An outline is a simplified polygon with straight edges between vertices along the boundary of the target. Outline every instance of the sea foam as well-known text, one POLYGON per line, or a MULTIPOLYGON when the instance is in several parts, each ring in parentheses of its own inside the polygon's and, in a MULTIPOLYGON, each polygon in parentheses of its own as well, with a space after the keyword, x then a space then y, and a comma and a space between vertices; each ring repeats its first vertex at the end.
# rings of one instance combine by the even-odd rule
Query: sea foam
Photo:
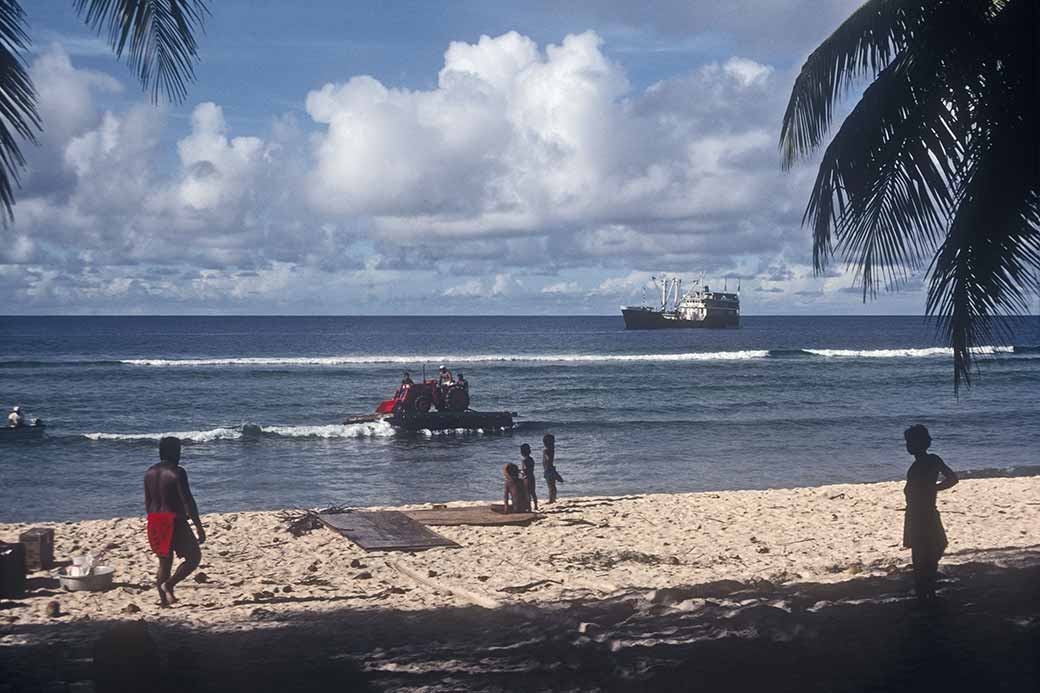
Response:
POLYGON ((502 355, 429 355, 390 356, 372 355, 331 357, 255 357, 199 359, 128 359, 121 362, 133 366, 170 367, 253 366, 345 366, 375 364, 411 364, 424 362, 471 363, 541 362, 564 363, 631 362, 738 360, 765 358, 769 353, 765 350, 742 350, 740 351, 634 354, 524 354, 502 355))
POLYGON ((156 441, 163 437, 170 436, 176 437, 187 443, 205 443, 224 440, 237 440, 245 438, 255 438, 270 435, 286 438, 342 438, 387 437, 394 435, 394 429, 385 421, 363 423, 303 426, 275 426, 259 427, 251 424, 235 428, 223 427, 202 431, 171 432, 159 433, 110 433, 100 432, 83 434, 89 440, 104 441, 143 442, 156 441))
POLYGON ((110 433, 100 432, 83 434, 86 438, 98 441, 102 440, 136 442, 149 441, 157 441, 161 438, 169 436, 180 438, 183 442, 202 443, 220 440, 230 440, 242 438, 242 431, 234 428, 222 427, 203 431, 172 432, 156 433, 110 433))
MULTIPOLYGON (((908 348, 863 350, 841 349, 805 349, 804 351, 810 354, 827 357, 854 358, 911 358, 948 357, 953 355, 952 348, 934 347, 932 348, 908 348)), ((974 355, 991 355, 1003 353, 1014 353, 1014 347, 996 346, 981 346, 971 350, 974 355)))
POLYGON ((350 438, 373 437, 388 437, 394 435, 394 430, 390 424, 384 421, 335 425, 307 426, 270 426, 262 428, 262 433, 294 438, 350 438))
MULTIPOLYGON (((327 367, 384 364, 449 363, 454 364, 477 363, 563 363, 674 362, 745 361, 780 357, 784 358, 818 356, 838 358, 913 358, 950 357, 953 352, 951 348, 932 347, 926 348, 848 349, 817 348, 667 353, 621 354, 519 354, 497 355, 486 354, 472 355, 424 355, 420 354, 399 356, 367 355, 316 357, 263 357, 176 359, 128 359, 120 362, 130 366, 166 367, 327 367)), ((1013 346, 981 346, 971 350, 978 355, 1012 354, 1018 351, 1013 346)))

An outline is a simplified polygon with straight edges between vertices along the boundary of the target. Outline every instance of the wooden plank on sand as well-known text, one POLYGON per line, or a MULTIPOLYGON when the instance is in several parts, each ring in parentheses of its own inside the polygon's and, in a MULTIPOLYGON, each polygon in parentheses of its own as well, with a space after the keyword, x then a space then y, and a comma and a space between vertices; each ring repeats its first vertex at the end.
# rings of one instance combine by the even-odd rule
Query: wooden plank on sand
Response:
POLYGON ((422 550, 437 547, 449 547, 458 548, 458 544, 436 533, 400 512, 394 511, 365 511, 336 514, 319 514, 319 518, 326 526, 351 540, 366 551, 387 550, 422 550))
POLYGON ((538 513, 505 513, 501 511, 502 506, 481 505, 473 506, 404 511, 404 514, 423 525, 440 526, 474 525, 479 526, 524 525, 544 517, 538 513))

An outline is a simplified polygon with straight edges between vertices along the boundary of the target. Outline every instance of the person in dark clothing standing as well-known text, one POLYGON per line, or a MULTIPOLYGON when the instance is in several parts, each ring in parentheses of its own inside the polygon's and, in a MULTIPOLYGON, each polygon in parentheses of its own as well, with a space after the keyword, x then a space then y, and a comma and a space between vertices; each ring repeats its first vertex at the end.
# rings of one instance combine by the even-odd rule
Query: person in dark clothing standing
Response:
POLYGON ((538 510, 538 502, 536 492, 535 463, 531 455, 531 448, 529 444, 523 443, 520 449, 522 457, 521 474, 521 478, 525 484, 531 504, 534 510, 538 510))
POLYGON ((947 546, 947 537, 936 504, 937 492, 951 488, 958 482, 958 477, 939 456, 927 452, 932 440, 926 426, 918 424, 906 429, 904 436, 907 450, 915 458, 908 471, 904 491, 906 502, 903 542, 904 546, 911 549, 916 595, 920 601, 927 602, 936 599, 935 588, 938 564, 947 546))
POLYGON ((201 557, 201 546, 206 537, 199 515, 197 506, 190 489, 186 472, 179 464, 181 453, 181 440, 175 437, 163 437, 159 444, 160 462, 150 467, 144 477, 145 502, 147 515, 147 532, 150 546, 159 558, 159 566, 156 581, 161 605, 165 607, 176 602, 174 587, 198 567, 201 557), (171 575, 174 554, 184 560, 171 575), (192 533, 188 525, 188 518, 194 523, 198 536, 192 533))
POLYGON ((557 471, 555 465, 555 437, 551 434, 546 434, 543 438, 543 475, 547 485, 549 493, 548 503, 555 503, 557 496, 557 482, 564 482, 563 478, 557 471))

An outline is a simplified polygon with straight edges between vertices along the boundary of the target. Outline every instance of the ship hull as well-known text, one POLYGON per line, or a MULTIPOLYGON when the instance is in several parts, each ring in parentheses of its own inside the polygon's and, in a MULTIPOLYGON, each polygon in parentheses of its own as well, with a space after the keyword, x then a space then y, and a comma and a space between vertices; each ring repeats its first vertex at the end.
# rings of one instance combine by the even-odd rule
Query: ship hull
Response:
POLYGON ((739 328, 739 316, 731 315, 722 315, 718 316, 710 314, 703 320, 689 320, 670 317, 662 311, 627 309, 622 309, 626 329, 633 330, 701 328, 718 329, 726 329, 739 328))

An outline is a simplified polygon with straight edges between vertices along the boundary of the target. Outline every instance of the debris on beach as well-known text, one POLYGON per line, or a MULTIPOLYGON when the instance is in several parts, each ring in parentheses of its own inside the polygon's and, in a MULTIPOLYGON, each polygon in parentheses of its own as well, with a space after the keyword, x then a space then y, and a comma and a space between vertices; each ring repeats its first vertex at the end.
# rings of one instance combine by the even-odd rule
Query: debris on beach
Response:
POLYGON ((297 508, 292 510, 282 511, 277 514, 279 521, 286 525, 286 530, 295 537, 300 537, 314 530, 319 529, 324 526, 319 517, 320 514, 334 515, 352 512, 351 508, 347 506, 332 506, 319 510, 301 509, 297 508))

